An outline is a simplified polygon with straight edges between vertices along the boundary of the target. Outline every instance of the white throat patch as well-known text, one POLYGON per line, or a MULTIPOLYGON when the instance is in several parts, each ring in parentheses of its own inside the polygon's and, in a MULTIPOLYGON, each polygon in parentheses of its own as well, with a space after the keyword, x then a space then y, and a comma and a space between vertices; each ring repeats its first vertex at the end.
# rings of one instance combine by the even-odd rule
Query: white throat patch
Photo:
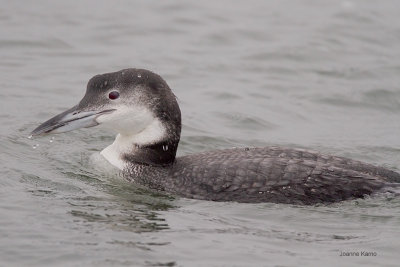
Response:
POLYGON ((123 156, 125 154, 135 153, 135 145, 144 145, 151 144, 155 143, 164 139, 166 132, 165 128, 159 119, 153 117, 153 119, 151 123, 141 131, 135 134, 130 135, 125 133, 119 133, 116 137, 115 141, 110 145, 101 151, 101 155, 108 161, 113 165, 121 170, 125 168, 128 162, 124 161, 123 156))

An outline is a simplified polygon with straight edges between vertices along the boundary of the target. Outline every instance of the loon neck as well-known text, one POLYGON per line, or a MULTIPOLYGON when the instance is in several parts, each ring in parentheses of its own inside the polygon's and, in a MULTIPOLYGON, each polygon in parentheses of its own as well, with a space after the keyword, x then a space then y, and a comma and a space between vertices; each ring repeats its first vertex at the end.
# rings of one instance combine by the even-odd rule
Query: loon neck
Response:
POLYGON ((127 153, 123 155, 123 160, 131 164, 138 164, 150 166, 166 166, 171 164, 175 161, 175 157, 178 145, 178 143, 174 143, 166 141, 147 145, 136 145, 132 153, 127 153))
POLYGON ((174 162, 179 140, 179 136, 168 136, 168 130, 159 123, 157 122, 152 124, 140 133, 133 135, 129 135, 121 133, 117 135, 115 141, 110 145, 101 151, 102 156, 113 165, 121 170, 132 164, 138 164, 154 166, 165 166, 173 163, 174 162))

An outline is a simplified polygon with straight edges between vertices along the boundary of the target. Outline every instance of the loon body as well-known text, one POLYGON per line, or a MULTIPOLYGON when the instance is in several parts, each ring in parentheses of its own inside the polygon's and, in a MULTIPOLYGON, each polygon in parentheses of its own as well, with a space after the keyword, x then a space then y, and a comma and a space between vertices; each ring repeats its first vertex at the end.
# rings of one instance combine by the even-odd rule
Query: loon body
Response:
POLYGON ((79 104, 43 123, 32 132, 32 136, 54 133, 61 133, 80 128, 101 125, 119 132, 115 141, 100 153, 113 165, 123 171, 127 179, 151 188, 190 198, 219 201, 292 203, 303 204, 329 203, 362 197, 381 190, 389 183, 400 183, 400 174, 384 168, 341 157, 324 155, 314 151, 276 147, 252 148, 239 148, 213 151, 175 158, 181 131, 181 113, 175 97, 168 85, 159 75, 144 69, 126 69, 121 71, 94 76, 88 83, 86 93, 79 104))

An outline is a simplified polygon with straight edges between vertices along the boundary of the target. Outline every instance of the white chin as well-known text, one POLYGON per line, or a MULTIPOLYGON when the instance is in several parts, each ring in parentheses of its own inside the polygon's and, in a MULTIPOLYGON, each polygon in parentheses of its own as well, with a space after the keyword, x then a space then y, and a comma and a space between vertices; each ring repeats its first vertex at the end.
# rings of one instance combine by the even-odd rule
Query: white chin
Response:
POLYGON ((110 114, 101 115, 97 120, 99 124, 107 128, 118 131, 118 134, 114 142, 100 153, 106 160, 119 169, 123 170, 127 164, 122 157, 127 154, 134 153, 134 150, 137 145, 141 146, 149 144, 153 144, 164 140, 166 135, 166 129, 160 120, 154 117, 152 113, 147 110, 149 109, 139 108, 134 109, 131 108, 127 109, 120 109, 110 114))
POLYGON ((148 125, 145 129, 138 133, 133 135, 128 135, 123 133, 119 133, 116 137, 115 141, 110 145, 104 149, 100 153, 106 160, 119 169, 122 170, 126 167, 127 163, 124 161, 123 157, 125 154, 134 153, 134 148, 138 145, 142 145, 153 144, 158 142, 164 140, 165 136, 165 129, 162 124, 157 118, 152 123, 148 125))
POLYGON ((138 106, 139 107, 133 107, 119 106, 117 110, 111 113, 99 116, 96 120, 102 127, 116 131, 123 135, 127 135, 131 136, 139 134, 143 131, 148 127, 153 124, 153 122, 157 120, 151 111, 147 108, 138 106))

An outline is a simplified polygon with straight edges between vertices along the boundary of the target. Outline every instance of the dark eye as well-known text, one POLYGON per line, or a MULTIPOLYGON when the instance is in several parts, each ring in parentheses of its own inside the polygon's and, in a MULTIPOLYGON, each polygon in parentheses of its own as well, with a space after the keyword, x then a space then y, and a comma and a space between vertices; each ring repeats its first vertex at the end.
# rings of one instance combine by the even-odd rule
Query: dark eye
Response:
POLYGON ((111 91, 113 92, 110 92, 108 97, 110 98, 108 99, 114 100, 118 98, 119 98, 119 92, 115 91, 111 91))

